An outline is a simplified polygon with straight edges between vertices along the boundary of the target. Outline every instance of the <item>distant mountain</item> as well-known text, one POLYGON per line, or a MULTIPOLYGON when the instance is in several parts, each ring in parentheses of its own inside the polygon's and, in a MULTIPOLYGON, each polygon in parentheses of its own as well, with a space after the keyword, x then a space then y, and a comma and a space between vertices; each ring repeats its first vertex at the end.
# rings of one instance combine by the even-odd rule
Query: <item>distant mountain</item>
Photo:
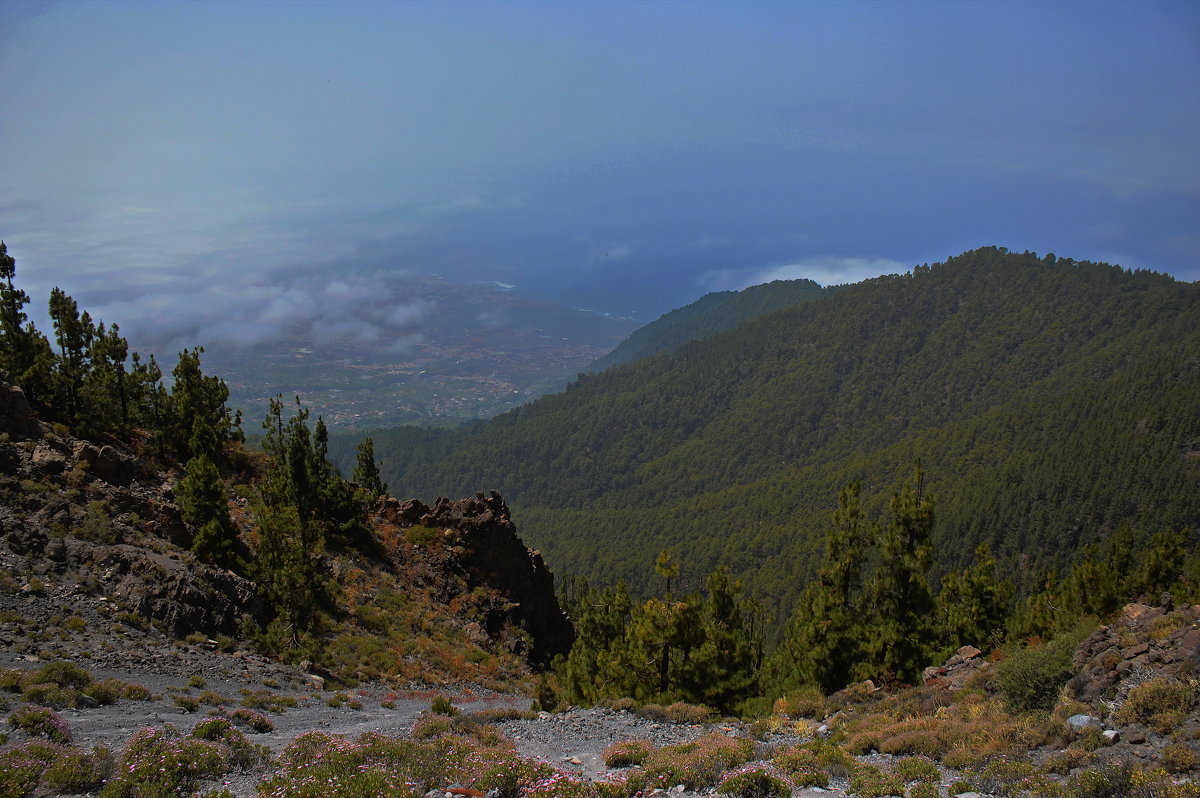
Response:
POLYGON ((548 396, 469 430, 440 433, 403 428, 374 432, 376 454, 394 494, 427 496, 485 486, 503 491, 530 540, 559 574, 584 574, 607 583, 624 577, 636 591, 652 580, 655 552, 670 547, 684 560, 684 590, 720 562, 751 578, 751 589, 784 611, 813 572, 818 536, 844 483, 862 481, 865 509, 876 513, 920 457, 937 500, 936 570, 964 563, 978 543, 987 541, 1016 578, 1034 582, 1041 568, 1062 568, 1080 548, 1127 522, 1146 530, 1200 525, 1200 287, 1154 273, 986 247, 904 275, 878 278, 744 321, 736 327, 586 378, 564 393, 548 396))
POLYGON ((745 320, 781 308, 822 297, 833 291, 835 287, 827 289, 810 280, 772 281, 739 291, 713 292, 688 305, 669 312, 655 321, 637 330, 615 349, 592 364, 589 371, 599 371, 665 351, 673 351, 686 343, 733 327, 745 320))
POLYGON ((490 417, 549 392, 559 390, 600 355, 609 351, 638 326, 634 322, 526 298, 495 284, 455 285, 435 278, 405 276, 380 282, 375 298, 360 307, 355 317, 318 328, 305 324, 293 325, 282 344, 277 341, 239 349, 209 346, 205 362, 224 377, 231 391, 229 405, 244 410, 249 432, 257 429, 271 397, 300 395, 314 415, 321 415, 331 428, 357 428, 393 424, 443 425, 490 417))

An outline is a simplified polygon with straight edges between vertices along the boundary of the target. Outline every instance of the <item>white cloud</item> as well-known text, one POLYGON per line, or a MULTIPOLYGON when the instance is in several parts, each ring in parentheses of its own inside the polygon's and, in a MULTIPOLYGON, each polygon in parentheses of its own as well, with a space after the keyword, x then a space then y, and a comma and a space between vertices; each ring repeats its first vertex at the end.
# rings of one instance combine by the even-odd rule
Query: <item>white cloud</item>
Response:
POLYGON ((883 258, 830 256, 814 256, 783 264, 749 269, 728 269, 711 271, 702 276, 701 282, 709 291, 732 290, 741 290, 750 286, 781 280, 809 279, 825 286, 852 283, 886 274, 905 273, 909 268, 900 261, 883 258))

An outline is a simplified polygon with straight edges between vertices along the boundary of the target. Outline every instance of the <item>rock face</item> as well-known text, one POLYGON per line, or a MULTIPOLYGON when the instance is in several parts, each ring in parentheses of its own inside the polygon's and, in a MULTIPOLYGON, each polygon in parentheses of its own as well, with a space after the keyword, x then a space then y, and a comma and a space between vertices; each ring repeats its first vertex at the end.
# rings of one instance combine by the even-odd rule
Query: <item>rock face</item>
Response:
POLYGON ((991 666, 980 650, 970 645, 962 647, 941 666, 927 667, 922 675, 925 685, 943 686, 951 690, 961 689, 973 675, 988 670, 991 666))
POLYGON ((1184 682, 1195 678, 1200 665, 1200 605, 1188 605, 1172 609, 1129 603, 1111 624, 1100 626, 1076 651, 1074 663, 1077 674, 1067 685, 1072 697, 1084 703, 1094 704, 1121 694, 1131 685, 1153 676, 1166 677, 1184 682))
POLYGON ((432 508, 415 499, 402 502, 392 498, 383 499, 375 510, 378 517, 401 527, 421 527, 440 530, 453 558, 448 566, 459 571, 469 589, 484 588, 497 592, 503 601, 485 610, 483 622, 487 636, 496 640, 507 623, 523 628, 532 641, 530 650, 523 652, 532 665, 547 666, 554 656, 568 651, 574 639, 574 631, 555 595, 552 575, 539 553, 526 548, 517 534, 507 506, 499 494, 494 492, 457 501, 439 497, 432 508))
POLYGON ((24 441, 40 437, 40 425, 33 417, 31 409, 23 390, 18 386, 12 383, 7 373, 0 371, 0 433, 6 433, 13 441, 24 441))

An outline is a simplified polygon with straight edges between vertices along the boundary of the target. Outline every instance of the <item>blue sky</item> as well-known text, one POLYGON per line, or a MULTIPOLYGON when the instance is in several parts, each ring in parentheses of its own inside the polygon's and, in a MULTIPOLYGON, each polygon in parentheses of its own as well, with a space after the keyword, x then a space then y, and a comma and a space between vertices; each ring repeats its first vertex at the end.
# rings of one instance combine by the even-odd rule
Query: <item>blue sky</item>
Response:
POLYGON ((10 2, 0 3, 0 233, 17 259, 19 280, 40 302, 57 283, 101 316, 147 336, 162 330, 200 335, 217 323, 286 318, 289 296, 307 295, 294 312, 313 312, 312 295, 354 296, 385 272, 435 273, 454 280, 503 280, 519 291, 647 321, 712 289, 738 288, 767 278, 809 276, 823 283, 853 281, 992 244, 1165 271, 1190 282, 1200 271, 1200 4, 1139 2, 622 3, 10 2))

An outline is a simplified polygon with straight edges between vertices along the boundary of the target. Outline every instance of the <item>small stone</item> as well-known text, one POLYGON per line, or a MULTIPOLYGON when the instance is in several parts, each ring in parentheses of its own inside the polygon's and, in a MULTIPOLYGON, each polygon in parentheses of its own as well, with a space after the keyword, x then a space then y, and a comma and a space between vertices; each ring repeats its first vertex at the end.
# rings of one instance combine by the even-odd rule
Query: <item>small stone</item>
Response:
POLYGON ((579 766, 583 765, 583 761, 578 757, 572 757, 567 761, 573 765, 579 766))
POLYGON ((1110 729, 1102 731, 1102 735, 1108 742, 1108 744, 1114 744, 1120 741, 1121 736, 1119 731, 1110 729))
POLYGON ((1081 713, 1072 716, 1067 719, 1067 723, 1074 731, 1079 732, 1090 727, 1100 727, 1101 723, 1099 719, 1093 716, 1081 713))

